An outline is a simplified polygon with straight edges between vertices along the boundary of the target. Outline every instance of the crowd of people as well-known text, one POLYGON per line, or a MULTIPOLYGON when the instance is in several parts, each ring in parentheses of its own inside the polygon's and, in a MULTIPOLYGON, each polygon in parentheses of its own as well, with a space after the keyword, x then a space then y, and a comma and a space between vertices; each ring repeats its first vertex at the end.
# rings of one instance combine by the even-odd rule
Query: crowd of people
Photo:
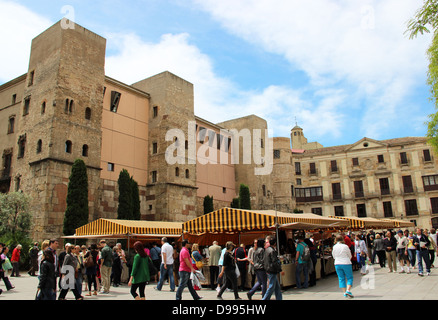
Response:
POLYGON ((429 276, 434 265, 435 254, 438 254, 436 229, 426 230, 428 229, 415 228, 415 231, 403 230, 394 231, 390 230, 383 232, 377 233, 372 230, 365 234, 361 232, 356 234, 350 233, 341 233, 335 237, 335 244, 332 251, 335 266, 339 281, 339 287, 342 289, 344 297, 349 298, 354 297, 351 291, 353 283, 353 270, 359 270, 362 275, 367 275, 367 265, 379 264, 381 268, 387 267, 389 273, 393 273, 397 272, 397 264, 400 267, 399 272, 409 274, 418 267, 418 276, 429 276))
MULTIPOLYGON (((203 298, 199 294, 205 278, 203 268, 206 262, 209 272, 209 285, 211 290, 217 290, 217 299, 222 299, 225 292, 233 292, 235 300, 241 300, 240 292, 245 291, 247 297, 250 301, 256 292, 260 290, 262 300, 270 300, 274 294, 277 300, 283 300, 278 275, 283 272, 275 237, 269 236, 264 239, 254 239, 252 246, 238 245, 228 241, 223 248, 215 240, 211 246, 202 247, 185 239, 180 243, 170 243, 166 237, 161 238, 161 244, 136 241, 132 249, 125 252, 120 242, 111 247, 105 240, 87 246, 73 245, 68 242, 60 253, 58 240, 44 240, 41 245, 34 243, 29 252, 30 262, 29 275, 39 277, 36 300, 65 300, 70 290, 76 300, 82 300, 87 296, 110 293, 111 288, 125 284, 129 286, 132 297, 137 300, 146 300, 145 288, 147 284, 155 282, 154 290, 161 291, 164 284, 168 283, 171 291, 176 292, 175 299, 181 301, 183 292, 186 287, 195 301, 203 298)), ((358 270, 363 275, 368 274, 367 266, 377 264, 391 272, 410 273, 418 267, 418 276, 430 275, 437 252, 438 254, 436 229, 426 230, 418 228, 414 231, 404 230, 380 232, 342 232, 330 239, 334 241, 331 252, 343 295, 352 299, 353 271, 358 270)), ((312 237, 297 236, 295 241, 289 239, 281 251, 294 254, 296 288, 303 289, 316 285, 316 270, 318 246, 320 242, 314 241, 312 237)), ((8 246, 0 243, 0 276, 8 290, 15 289, 8 277, 20 277, 20 257, 22 246, 17 244, 10 256, 8 246)))

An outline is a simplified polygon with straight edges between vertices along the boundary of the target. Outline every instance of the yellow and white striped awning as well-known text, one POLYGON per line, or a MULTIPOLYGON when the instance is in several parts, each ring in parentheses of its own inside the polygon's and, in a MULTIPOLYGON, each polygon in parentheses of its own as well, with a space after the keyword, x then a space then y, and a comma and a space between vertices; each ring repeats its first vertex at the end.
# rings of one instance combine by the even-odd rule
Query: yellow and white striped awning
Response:
POLYGON ((76 229, 75 232, 75 236, 86 236, 109 235, 131 234, 136 235, 167 236, 172 237, 177 237, 181 235, 182 231, 182 222, 145 221, 141 220, 127 220, 109 219, 101 218, 76 229))
POLYGON ((276 223, 280 225, 298 222, 314 225, 331 225, 336 222, 337 227, 348 226, 348 222, 341 224, 338 219, 330 218, 308 213, 298 214, 287 213, 271 210, 249 210, 229 208, 222 208, 186 222, 183 225, 184 232, 190 234, 219 233, 239 233, 244 232, 269 230, 276 223))
POLYGON ((344 220, 349 221, 351 230, 352 229, 376 229, 387 228, 391 228, 395 227, 393 222, 382 219, 373 218, 367 217, 368 218, 349 217, 333 216, 329 216, 332 218, 340 219, 344 220))

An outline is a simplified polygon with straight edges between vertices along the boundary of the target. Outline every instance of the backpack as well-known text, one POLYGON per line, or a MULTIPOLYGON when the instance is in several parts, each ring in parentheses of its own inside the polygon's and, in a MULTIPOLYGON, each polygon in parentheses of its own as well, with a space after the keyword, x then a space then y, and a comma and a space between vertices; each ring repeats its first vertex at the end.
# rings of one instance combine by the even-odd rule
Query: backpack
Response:
POLYGON ((91 251, 86 259, 85 258, 84 265, 86 268, 93 267, 95 263, 94 262, 93 255, 92 257, 91 251))
POLYGON ((310 259, 310 249, 307 245, 303 245, 303 251, 301 259, 304 262, 308 262, 310 259))

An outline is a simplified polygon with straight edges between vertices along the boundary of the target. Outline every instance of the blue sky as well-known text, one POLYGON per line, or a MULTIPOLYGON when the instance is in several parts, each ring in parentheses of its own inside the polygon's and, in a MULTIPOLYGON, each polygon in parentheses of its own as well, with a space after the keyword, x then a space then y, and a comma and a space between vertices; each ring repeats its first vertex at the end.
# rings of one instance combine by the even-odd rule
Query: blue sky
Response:
POLYGON ((404 34, 406 22, 422 4, 422 0, 387 0, 383 1, 319 0, 306 1, 282 0, 150 0, 128 1, 60 1, 0 0, 0 37, 3 48, 11 48, 0 53, 0 84, 26 72, 31 39, 65 16, 71 17, 75 22, 107 39, 106 74, 129 84, 167 70, 193 83, 195 88, 195 114, 215 123, 253 113, 267 120, 274 136, 289 136, 296 119, 309 141, 317 141, 326 146, 354 143, 364 137, 379 139, 426 135, 426 116, 434 111, 426 81, 427 63, 425 53, 430 41, 429 34, 410 41, 404 34))

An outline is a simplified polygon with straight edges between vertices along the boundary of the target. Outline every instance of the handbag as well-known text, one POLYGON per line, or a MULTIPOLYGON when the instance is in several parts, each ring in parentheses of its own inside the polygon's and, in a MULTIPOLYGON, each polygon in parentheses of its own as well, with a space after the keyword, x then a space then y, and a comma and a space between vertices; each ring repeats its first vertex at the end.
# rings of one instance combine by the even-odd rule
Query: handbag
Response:
POLYGON ((150 257, 148 257, 148 264, 149 272, 150 276, 155 276, 157 273, 157 269, 153 263, 150 257))
POLYGON ((195 262, 195 266, 196 264, 197 269, 201 270, 203 267, 203 263, 200 259, 200 261, 198 261, 193 257, 193 253, 192 256, 192 257, 195 262))
POLYGON ((2 266, 3 270, 5 270, 5 271, 13 269, 12 265, 10 261, 7 257, 5 257, 5 261, 2 266))

